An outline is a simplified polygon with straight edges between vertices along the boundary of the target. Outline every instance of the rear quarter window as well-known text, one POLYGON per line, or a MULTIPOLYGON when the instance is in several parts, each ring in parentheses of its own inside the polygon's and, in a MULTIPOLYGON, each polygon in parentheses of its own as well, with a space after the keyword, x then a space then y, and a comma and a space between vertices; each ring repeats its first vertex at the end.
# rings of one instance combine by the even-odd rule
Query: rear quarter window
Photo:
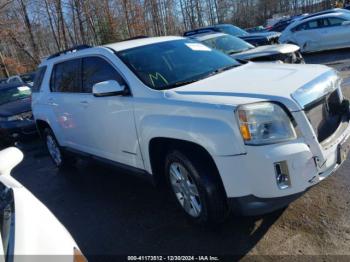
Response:
POLYGON ((32 92, 39 92, 41 88, 42 82, 46 72, 47 66, 43 66, 38 68, 35 74, 33 87, 32 88, 32 92))

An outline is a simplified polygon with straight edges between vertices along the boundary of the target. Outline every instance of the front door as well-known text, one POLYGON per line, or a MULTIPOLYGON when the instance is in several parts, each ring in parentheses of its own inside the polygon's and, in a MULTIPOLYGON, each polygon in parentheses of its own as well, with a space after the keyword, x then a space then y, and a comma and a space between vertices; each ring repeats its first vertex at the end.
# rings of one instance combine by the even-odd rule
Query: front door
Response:
POLYGON ((83 79, 82 84, 84 92, 86 96, 86 112, 83 117, 88 126, 85 130, 82 130, 87 138, 85 146, 89 148, 89 152, 94 155, 120 163, 136 167, 143 168, 143 164, 136 131, 133 108, 133 98, 131 95, 123 96, 118 96, 96 97, 92 94, 93 86, 97 83, 109 80, 114 80, 127 88, 126 83, 113 65, 106 58, 99 56, 84 57, 82 61, 83 79))

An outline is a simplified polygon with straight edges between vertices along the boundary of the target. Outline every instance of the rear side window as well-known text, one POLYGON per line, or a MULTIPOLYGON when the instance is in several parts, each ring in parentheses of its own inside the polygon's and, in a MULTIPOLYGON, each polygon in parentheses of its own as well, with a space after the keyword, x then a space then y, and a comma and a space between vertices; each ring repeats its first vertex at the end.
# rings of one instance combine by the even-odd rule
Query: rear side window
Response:
POLYGON ((57 64, 54 66, 52 75, 51 80, 51 92, 63 92, 76 93, 81 92, 81 79, 80 74, 81 70, 81 59, 75 59, 71 60, 57 64))
POLYGON ((328 17, 328 22, 329 26, 338 26, 342 25, 342 24, 345 20, 345 19, 334 17, 330 17, 329 19, 328 17))
POLYGON ((39 92, 41 87, 42 82, 47 68, 48 67, 44 66, 38 68, 35 74, 33 87, 32 88, 32 92, 39 92))
POLYGON ((116 80, 119 84, 124 85, 125 83, 120 75, 112 65, 107 62, 107 61, 100 57, 88 57, 83 59, 83 92, 87 93, 91 93, 93 86, 97 83, 109 80, 116 80))

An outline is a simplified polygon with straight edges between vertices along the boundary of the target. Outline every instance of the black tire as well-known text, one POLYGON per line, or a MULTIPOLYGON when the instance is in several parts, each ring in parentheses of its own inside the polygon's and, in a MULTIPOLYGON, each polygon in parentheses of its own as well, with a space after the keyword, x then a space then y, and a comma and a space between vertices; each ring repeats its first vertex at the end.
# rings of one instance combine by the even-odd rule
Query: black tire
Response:
POLYGON ((76 158, 72 155, 68 155, 64 150, 59 144, 53 132, 50 128, 46 128, 43 132, 43 136, 44 140, 46 146, 51 159, 57 168, 62 169, 70 167, 76 162, 76 158), (49 143, 53 143, 55 145, 57 152, 60 156, 59 157, 55 157, 50 148, 49 143))
POLYGON ((182 210, 190 221, 199 224, 217 224, 223 222, 226 218, 229 212, 226 195, 223 191, 223 187, 218 180, 219 176, 214 168, 206 161, 195 155, 190 158, 178 150, 173 150, 167 154, 165 162, 165 176, 171 192, 170 192, 177 204, 182 210), (198 199, 196 196, 196 201, 199 200, 200 202, 201 209, 198 216, 194 216, 188 213, 179 199, 172 184, 171 177, 170 166, 174 167, 174 164, 180 163, 186 170, 191 183, 195 184, 198 190, 198 199))

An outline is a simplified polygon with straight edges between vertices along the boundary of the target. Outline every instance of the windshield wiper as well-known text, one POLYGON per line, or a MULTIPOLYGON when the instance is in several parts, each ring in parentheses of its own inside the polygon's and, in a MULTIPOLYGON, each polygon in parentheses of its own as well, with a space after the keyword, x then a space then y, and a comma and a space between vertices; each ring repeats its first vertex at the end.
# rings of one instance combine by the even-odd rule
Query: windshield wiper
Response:
POLYGON ((232 65, 224 67, 217 69, 206 76, 203 78, 207 78, 220 73, 231 69, 240 65, 241 64, 235 64, 233 65, 232 65))
POLYGON ((167 89, 174 88, 185 85, 193 83, 198 81, 202 79, 194 79, 196 80, 181 81, 177 82, 166 87, 167 89))

